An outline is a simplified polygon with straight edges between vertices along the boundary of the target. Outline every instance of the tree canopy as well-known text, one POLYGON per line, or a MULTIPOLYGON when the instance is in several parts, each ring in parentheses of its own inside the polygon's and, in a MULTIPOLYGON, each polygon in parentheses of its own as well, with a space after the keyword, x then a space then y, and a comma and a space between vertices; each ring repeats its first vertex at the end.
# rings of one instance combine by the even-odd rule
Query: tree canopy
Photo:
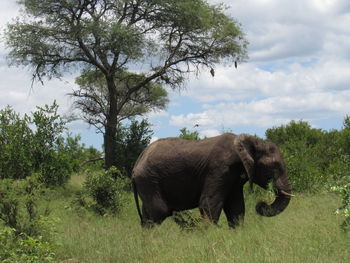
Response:
MULTIPOLYGON (((108 90, 103 74, 99 71, 95 70, 96 71, 89 71, 84 73, 76 79, 79 89, 75 90, 70 95, 77 100, 74 103, 76 108, 80 109, 82 113, 82 118, 88 123, 96 127, 100 132, 104 133, 104 128, 107 126, 108 112, 110 101, 108 90)), ((130 94, 128 93, 134 82, 130 81, 131 82, 120 82, 115 84, 118 94, 116 98, 118 107, 117 112, 114 114, 118 116, 118 123, 126 119, 130 119, 136 116, 144 114, 152 110, 164 109, 168 102, 167 92, 159 83, 153 82, 149 82, 142 88, 135 92, 130 94)), ((136 79, 145 77, 144 75, 131 73, 125 73, 125 78, 132 76, 136 79)))
POLYGON ((203 68, 210 69, 212 73, 216 63, 225 62, 240 62, 245 59, 247 42, 238 22, 225 14, 223 5, 212 5, 203 0, 41 0, 19 0, 23 13, 12 23, 8 25, 5 34, 6 42, 10 50, 9 57, 13 64, 29 66, 33 71, 33 79, 43 80, 43 78, 61 77, 67 71, 76 70, 82 72, 96 69, 103 74, 108 90, 109 105, 104 137, 106 164, 107 168, 113 165, 115 156, 115 137, 117 120, 119 90, 116 83, 129 84, 128 95, 136 92, 153 81, 173 87, 180 87, 188 73, 198 72, 203 68))

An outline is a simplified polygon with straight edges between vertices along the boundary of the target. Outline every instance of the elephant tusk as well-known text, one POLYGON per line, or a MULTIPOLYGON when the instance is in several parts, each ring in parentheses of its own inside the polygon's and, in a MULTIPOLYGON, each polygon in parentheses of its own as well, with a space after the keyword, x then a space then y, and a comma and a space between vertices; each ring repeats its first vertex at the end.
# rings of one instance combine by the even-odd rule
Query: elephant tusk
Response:
POLYGON ((280 189, 280 193, 282 193, 284 195, 292 197, 295 197, 295 195, 285 192, 287 191, 281 190, 280 189))

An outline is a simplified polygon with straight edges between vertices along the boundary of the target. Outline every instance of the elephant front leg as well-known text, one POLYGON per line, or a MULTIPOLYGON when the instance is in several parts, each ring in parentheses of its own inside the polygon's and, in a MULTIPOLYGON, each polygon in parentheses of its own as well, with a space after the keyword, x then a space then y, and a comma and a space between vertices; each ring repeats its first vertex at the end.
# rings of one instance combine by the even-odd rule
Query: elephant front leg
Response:
POLYGON ((239 186, 239 187, 234 188, 225 201, 224 206, 224 211, 227 218, 228 223, 229 227, 235 228, 238 225, 243 222, 244 218, 245 210, 244 198, 243 193, 243 186, 239 186))

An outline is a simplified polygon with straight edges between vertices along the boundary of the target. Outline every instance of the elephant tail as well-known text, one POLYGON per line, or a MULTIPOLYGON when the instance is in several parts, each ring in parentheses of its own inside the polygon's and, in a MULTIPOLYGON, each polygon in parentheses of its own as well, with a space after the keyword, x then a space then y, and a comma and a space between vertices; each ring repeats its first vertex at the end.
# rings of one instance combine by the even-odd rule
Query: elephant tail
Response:
POLYGON ((140 208, 138 195, 137 190, 136 184, 133 178, 132 180, 132 184, 134 195, 134 200, 135 198, 136 207, 141 221, 141 225, 143 221, 142 218, 142 214, 140 208))

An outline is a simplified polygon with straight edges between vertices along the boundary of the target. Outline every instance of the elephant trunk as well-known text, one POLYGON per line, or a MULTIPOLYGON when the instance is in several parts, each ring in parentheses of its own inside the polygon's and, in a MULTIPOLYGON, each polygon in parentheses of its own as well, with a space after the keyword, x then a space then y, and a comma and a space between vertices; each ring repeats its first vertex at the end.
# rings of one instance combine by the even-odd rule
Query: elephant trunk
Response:
POLYGON ((286 174, 283 175, 279 177, 273 182, 276 194, 276 198, 272 204, 268 205, 267 203, 263 202, 259 202, 256 206, 256 210, 258 214, 269 217, 277 215, 283 211, 288 205, 290 201, 292 195, 291 192, 291 185, 288 178, 286 174))

